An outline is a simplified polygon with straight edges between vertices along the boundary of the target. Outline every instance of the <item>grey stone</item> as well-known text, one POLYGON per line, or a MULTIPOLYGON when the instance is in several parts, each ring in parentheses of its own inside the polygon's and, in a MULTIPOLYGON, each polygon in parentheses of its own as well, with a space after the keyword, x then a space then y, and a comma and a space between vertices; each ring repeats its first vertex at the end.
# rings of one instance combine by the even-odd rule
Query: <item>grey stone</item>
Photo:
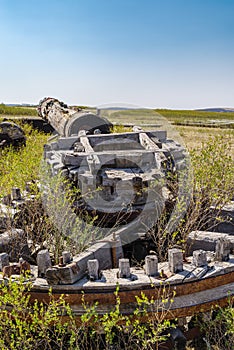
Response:
POLYGON ((87 265, 89 260, 97 259, 99 262, 99 267, 101 270, 108 269, 112 268, 112 258, 110 246, 109 242, 100 242, 91 246, 90 248, 76 256, 73 257, 73 261, 65 266, 55 266, 47 269, 46 274, 46 279, 49 284, 72 284, 76 282, 85 276, 87 272, 87 265))
POLYGON ((154 276, 158 275, 158 259, 156 255, 149 255, 145 257, 145 271, 148 276, 154 276))
POLYGON ((191 255, 194 250, 198 250, 201 249, 207 251, 215 251, 215 247, 217 242, 219 238, 222 238, 229 239, 231 243, 231 250, 234 250, 234 235, 233 235, 226 233, 217 232, 205 231, 193 231, 188 235, 187 242, 187 247, 188 255, 191 255))
POLYGON ((169 268, 170 272, 174 273, 178 272, 183 271, 183 254, 181 249, 173 248, 171 249, 169 249, 168 252, 169 268))
POLYGON ((6 253, 1 253, 0 256, 0 271, 2 271, 4 267, 9 265, 9 255, 6 253))
POLYGON ((225 238, 219 238, 216 244, 215 253, 215 259, 218 261, 228 261, 229 259, 229 257, 231 245, 229 240, 225 238))
POLYGON ((67 251, 64 251, 63 253, 62 251, 63 263, 66 264, 71 262, 71 253, 67 251))
POLYGON ((207 255, 205 251, 203 250, 197 250, 193 252, 193 263, 196 267, 207 266, 207 255))
POLYGON ((21 192, 19 188, 13 187, 12 190, 12 200, 20 200, 21 198, 21 192))
POLYGON ((213 207, 210 208, 213 209, 217 212, 217 217, 218 218, 214 219, 214 224, 213 231, 218 232, 223 232, 228 233, 232 235, 234 235, 234 200, 226 205, 220 210, 218 210, 213 207))
POLYGON ((21 255, 21 251, 23 247, 25 244, 26 240, 24 231, 21 229, 15 229, 13 228, 9 230, 4 232, 5 233, 0 234, 0 252, 5 252, 9 254, 11 262, 12 261, 18 261, 19 256, 21 255))
POLYGON ((91 280, 97 280, 99 276, 99 263, 97 259, 91 259, 93 260, 88 260, 87 267, 88 265, 88 273, 91 280))
POLYGON ((5 205, 10 205, 12 200, 11 197, 11 196, 12 195, 8 194, 4 196, 2 200, 2 203, 5 205))
POLYGON ((48 250, 46 249, 42 250, 37 254, 38 276, 41 277, 45 277, 47 269, 48 269, 52 266, 51 261, 50 255, 48 250))
POLYGON ((131 276, 130 268, 130 264, 129 259, 123 258, 121 259, 119 259, 119 278, 130 278, 131 276))

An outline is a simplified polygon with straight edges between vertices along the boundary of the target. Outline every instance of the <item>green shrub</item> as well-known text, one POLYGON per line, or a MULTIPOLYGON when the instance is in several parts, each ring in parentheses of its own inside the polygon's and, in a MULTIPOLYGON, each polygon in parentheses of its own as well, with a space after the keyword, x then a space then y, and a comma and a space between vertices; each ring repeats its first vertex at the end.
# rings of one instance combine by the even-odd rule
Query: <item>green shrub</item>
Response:
POLYGON ((39 175, 39 171, 42 158, 43 150, 43 146, 46 142, 49 136, 45 134, 33 129, 30 125, 24 125, 22 126, 26 134, 27 139, 26 142, 26 147, 22 147, 21 149, 17 150, 11 147, 0 150, 0 196, 6 195, 11 192, 11 187, 19 187, 22 191, 25 187, 25 182, 38 179, 39 175))
POLYGON ((146 324, 141 321, 142 316, 146 316, 146 308, 154 302, 150 300, 143 294, 137 300, 137 306, 133 316, 125 316, 120 313, 120 299, 118 295, 118 286, 115 293, 116 299, 116 303, 112 310, 102 316, 98 316, 97 309, 98 304, 91 305, 85 304, 85 294, 83 297, 83 315, 78 319, 75 318, 70 307, 65 301, 65 297, 62 296, 58 299, 54 299, 50 291, 50 302, 46 305, 37 301, 30 302, 30 296, 29 292, 31 288, 31 283, 21 277, 16 281, 10 279, 7 285, 2 282, 0 297, 0 348, 5 350, 10 349, 22 350, 31 349, 35 350, 40 349, 62 350, 69 349, 85 350, 92 349, 109 349, 112 345, 116 350, 123 349, 156 349, 159 342, 167 338, 168 328, 170 325, 169 321, 165 321, 164 317, 158 318, 149 318, 146 324), (163 331, 166 335, 162 335, 163 331))
POLYGON ((224 308, 219 307, 204 315, 199 315, 197 323, 203 333, 203 339, 206 345, 207 349, 212 350, 234 350, 234 307, 233 309, 234 302, 233 298, 229 300, 229 305, 224 308))

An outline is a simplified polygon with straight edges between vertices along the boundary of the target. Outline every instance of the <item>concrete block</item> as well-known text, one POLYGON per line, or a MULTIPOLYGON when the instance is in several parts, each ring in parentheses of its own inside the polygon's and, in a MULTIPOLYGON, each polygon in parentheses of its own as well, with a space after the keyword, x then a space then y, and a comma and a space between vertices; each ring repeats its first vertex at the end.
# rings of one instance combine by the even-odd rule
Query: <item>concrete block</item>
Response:
POLYGON ((156 255, 149 255, 145 257, 145 271, 148 276, 154 276, 158 275, 158 259, 156 255))
POLYGON ((94 256, 94 259, 97 259, 99 262, 99 266, 100 270, 108 269, 112 268, 112 257, 111 246, 109 242, 101 242, 93 245, 87 250, 91 252, 92 252, 94 256))
POLYGON ((1 253, 0 256, 0 271, 4 271, 3 270, 4 267, 9 265, 9 256, 8 254, 4 252, 5 253, 1 253))
POLYGON ((168 250, 169 268, 170 272, 174 273, 178 272, 183 271, 183 254, 181 249, 173 248, 168 250))
POLYGON ((71 262, 71 253, 67 251, 63 251, 65 252, 62 252, 63 262, 63 264, 66 264, 71 262))
POLYGON ((229 240, 225 238, 219 238, 216 244, 215 251, 215 259, 218 261, 227 261, 229 260, 229 256, 231 248, 231 245, 229 240))
POLYGON ((215 232, 207 231, 193 231, 188 235, 187 244, 188 255, 192 255, 193 251, 203 249, 201 250, 210 251, 215 251, 215 247, 217 242, 219 238, 222 238, 229 239, 231 243, 231 250, 234 250, 234 235, 233 235, 226 233, 215 232))
POLYGON ((92 280, 97 280, 99 277, 99 263, 97 259, 91 259, 93 260, 88 260, 88 263, 87 263, 89 278, 92 280))
POLYGON ((130 264, 129 259, 123 258, 121 259, 119 259, 119 278, 130 278, 131 276, 130 268, 130 264))
POLYGON ((197 250, 193 252, 193 265, 197 266, 195 267, 207 266, 207 256, 206 251, 202 250, 197 250))
POLYGON ((43 249, 45 250, 41 250, 38 254, 37 257, 38 273, 38 277, 45 277, 47 269, 48 269, 52 266, 51 261, 50 255, 48 250, 47 249, 43 249))

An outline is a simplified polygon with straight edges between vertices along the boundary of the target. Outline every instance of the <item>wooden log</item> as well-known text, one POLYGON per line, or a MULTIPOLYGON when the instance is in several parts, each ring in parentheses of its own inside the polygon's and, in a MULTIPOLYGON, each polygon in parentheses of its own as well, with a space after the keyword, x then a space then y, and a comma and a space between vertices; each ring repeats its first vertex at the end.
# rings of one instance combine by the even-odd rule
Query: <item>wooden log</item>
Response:
POLYGON ((49 267, 46 271, 46 278, 48 283, 52 285, 71 285, 83 278, 87 273, 87 265, 89 260, 97 259, 99 262, 99 268, 102 269, 112 268, 112 262, 111 247, 109 242, 101 242, 95 244, 85 251, 77 256, 73 257, 73 261, 71 263, 64 266, 57 266, 49 267))

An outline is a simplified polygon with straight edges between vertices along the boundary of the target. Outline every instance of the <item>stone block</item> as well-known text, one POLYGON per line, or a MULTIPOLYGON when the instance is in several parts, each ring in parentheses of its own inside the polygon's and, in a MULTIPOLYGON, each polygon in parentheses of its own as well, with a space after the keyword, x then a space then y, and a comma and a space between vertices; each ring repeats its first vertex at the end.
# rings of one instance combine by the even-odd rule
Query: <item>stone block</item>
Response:
POLYGON ((63 253, 62 251, 63 263, 63 264, 67 264, 71 262, 71 253, 68 251, 64 251, 63 253))
POLYGON ((197 250, 193 252, 193 265, 197 267, 207 266, 207 256, 206 251, 202 250, 197 250))
POLYGON ((203 231, 191 231, 193 232, 189 233, 187 241, 187 245, 188 255, 191 255, 193 251, 203 249, 201 250, 210 251, 215 251, 215 247, 217 242, 219 238, 222 238, 229 239, 231 243, 231 249, 234 250, 234 235, 219 232, 203 231))
POLYGON ((42 250, 37 254, 38 276, 39 277, 45 277, 47 269, 49 269, 52 265, 50 255, 48 250, 46 249, 42 250))
POLYGON ((119 278, 130 278, 131 276, 130 268, 130 264, 129 259, 123 258, 121 259, 119 259, 119 278))
POLYGON ((73 257, 73 261, 65 266, 56 266, 49 268, 46 272, 46 279, 49 284, 72 284, 83 278, 87 273, 87 266, 89 260, 97 259, 99 262, 99 269, 107 269, 112 268, 112 262, 111 245, 107 242, 100 242, 93 245, 82 253, 78 255, 73 257))
POLYGON ((149 255, 145 257, 145 271, 148 276, 154 276, 158 275, 158 259, 156 255, 149 255))
POLYGON ((183 271, 183 254, 181 249, 173 248, 171 249, 169 249, 168 252, 169 268, 170 272, 175 273, 182 271, 183 271))
POLYGON ((51 267, 46 270, 45 276, 47 280, 48 284, 52 284, 56 285, 63 284, 61 285, 68 284, 72 284, 74 283, 82 277, 83 277, 83 273, 81 272, 80 274, 79 266, 74 262, 63 267, 55 266, 51 267))
POLYGON ((4 271, 3 270, 4 267, 9 265, 9 256, 8 254, 4 252, 5 253, 1 253, 0 256, 0 271, 4 271))
POLYGON ((88 268, 88 272, 90 280, 97 280, 99 277, 99 263, 97 259, 91 259, 93 260, 88 260, 87 266, 88 268))
POLYGON ((226 238, 219 238, 216 244, 215 251, 215 259, 218 261, 227 261, 229 260, 229 256, 231 248, 231 244, 229 240, 226 238))
POLYGON ((12 200, 21 200, 21 192, 19 188, 13 187, 11 192, 12 198, 12 200))

